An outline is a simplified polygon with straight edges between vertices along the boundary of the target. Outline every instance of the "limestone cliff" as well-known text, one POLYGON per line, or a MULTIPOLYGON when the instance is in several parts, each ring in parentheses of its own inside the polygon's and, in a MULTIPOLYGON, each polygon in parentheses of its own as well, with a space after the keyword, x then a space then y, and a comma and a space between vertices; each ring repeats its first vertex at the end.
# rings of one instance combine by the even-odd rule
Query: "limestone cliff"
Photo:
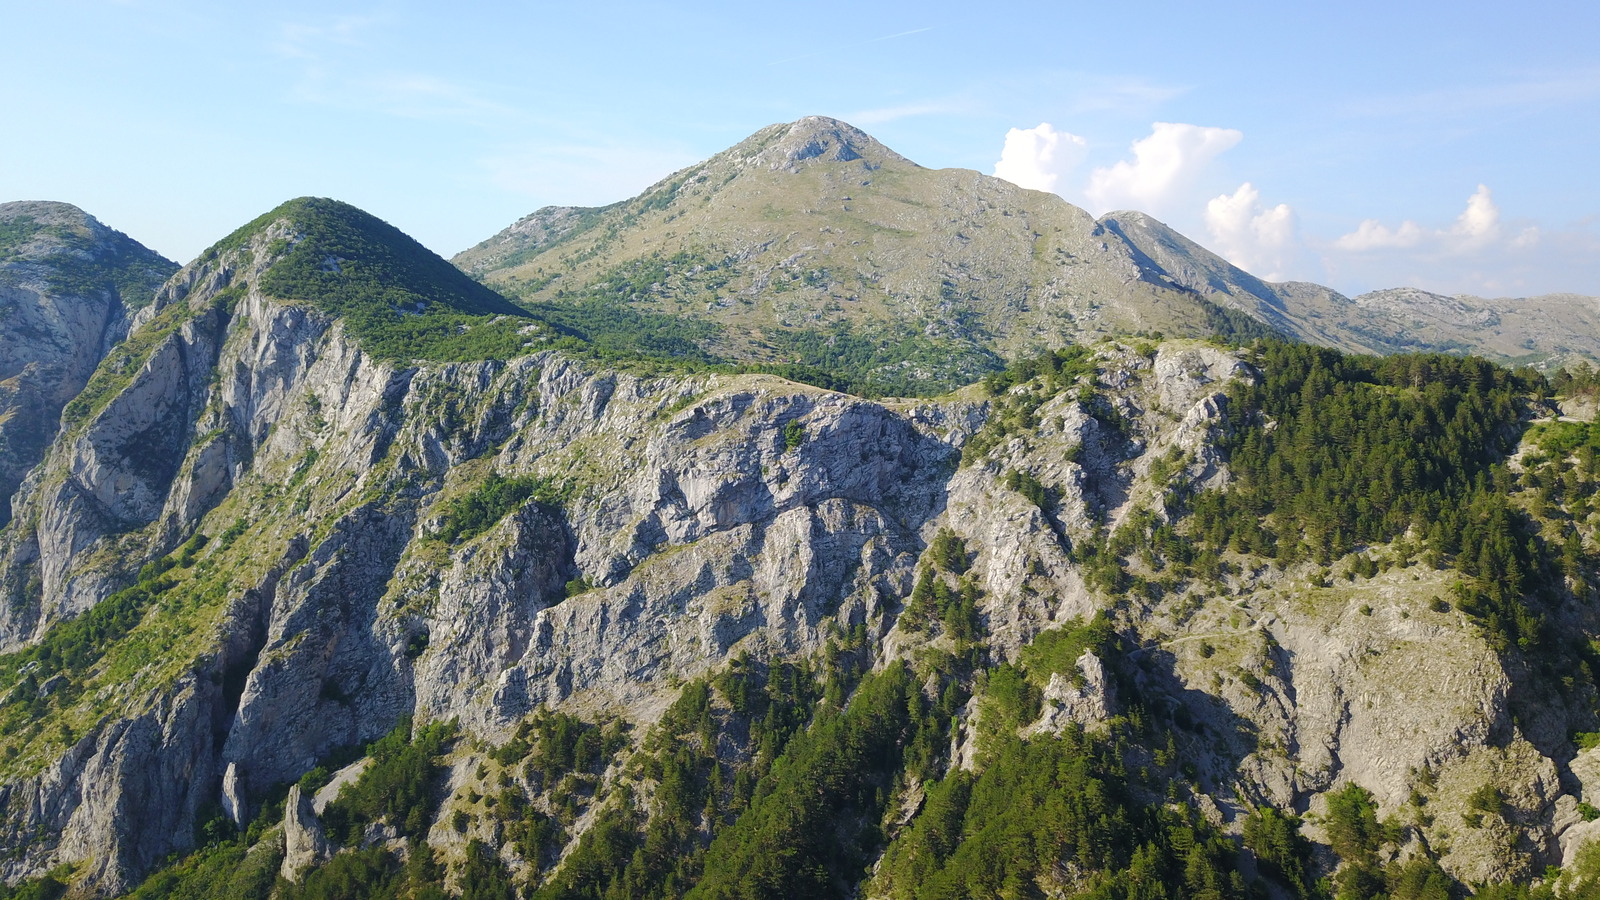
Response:
POLYGON ((152 294, 177 266, 68 204, 42 202, 0 203, 0 363, 0 498, 0 525, 11 518, 10 498, 52 440, 62 409, 79 393, 109 350, 127 333, 129 315, 149 302, 152 294))
MULTIPOLYGON (((1404 842, 1409 854, 1426 845, 1460 881, 1529 877, 1572 848, 1591 758, 1573 759, 1566 733, 1586 721, 1574 708, 1549 707, 1541 719, 1513 702, 1535 679, 1496 651, 1463 612, 1443 602, 1459 575, 1423 563, 1403 545, 1366 548, 1384 567, 1369 573, 1235 553, 1215 578, 1172 579, 1151 555, 1127 550, 1130 585, 1109 591, 1091 568, 1091 548, 1164 523, 1173 493, 1229 489, 1230 386, 1262 377, 1245 352, 1194 341, 1104 342, 1074 358, 1082 369, 1059 391, 1028 382, 925 400, 867 400, 765 376, 628 370, 546 349, 498 362, 399 362, 369 353, 344 317, 264 290, 270 270, 307 237, 292 218, 269 220, 180 271, 163 288, 23 487, 0 547, 9 592, 0 611, 0 636, 14 652, 0 660, 0 875, 13 882, 71 862, 84 889, 114 895, 195 843, 196 827, 221 814, 241 826, 276 808, 289 785, 410 719, 459 724, 446 793, 424 824, 430 843, 457 865, 471 836, 500 836, 480 801, 490 789, 533 782, 495 760, 548 710, 648 731, 688 683, 758 660, 825 660, 848 632, 878 671, 961 640, 906 621, 934 543, 955 541, 991 663, 1017 662, 1037 635, 1104 612, 1126 645, 1121 659, 1082 653, 1050 678, 1027 735, 1106 725, 1135 697, 1170 720, 1198 810, 1231 831, 1259 804, 1318 814, 1329 791, 1353 783, 1369 790, 1385 814, 1429 810, 1404 842), (1462 825, 1486 783, 1503 801, 1486 826, 1462 825)), ((283 827, 294 877, 336 848, 303 784, 292 789, 283 827)), ((951 733, 951 761, 975 760, 984 714, 978 699, 951 733)), ((622 764, 596 766, 592 781, 649 795, 652 778, 622 764)), ((523 857, 506 838, 497 856, 527 880, 560 858, 523 857)), ((561 849, 569 854, 598 813, 577 804, 561 849)), ((735 733, 717 748, 730 767, 756 752, 735 733)), ((406 852, 404 840, 374 824, 360 840, 406 852)), ((920 784, 902 784, 906 822, 916 815, 920 784)))

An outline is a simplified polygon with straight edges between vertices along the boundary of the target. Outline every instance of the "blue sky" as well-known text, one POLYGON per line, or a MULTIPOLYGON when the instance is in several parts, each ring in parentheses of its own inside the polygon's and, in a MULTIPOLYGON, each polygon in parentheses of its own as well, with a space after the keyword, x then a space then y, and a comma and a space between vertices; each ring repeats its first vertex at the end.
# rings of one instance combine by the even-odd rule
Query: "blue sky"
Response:
POLYGON ((1399 285, 1500 296, 1562 291, 1600 294, 1600 3, 1245 4, 967 3, 648 4, 496 3, 223 4, 168 0, 0 0, 0 55, 7 76, 0 97, 0 199, 65 199, 180 262, 282 200, 311 193, 355 202, 450 256, 543 204, 602 204, 627 197, 673 170, 724 149, 764 125, 818 113, 849 120, 923 166, 975 168, 1058 193, 1094 212, 1140 207, 1265 277, 1321 281, 1348 293, 1399 285))

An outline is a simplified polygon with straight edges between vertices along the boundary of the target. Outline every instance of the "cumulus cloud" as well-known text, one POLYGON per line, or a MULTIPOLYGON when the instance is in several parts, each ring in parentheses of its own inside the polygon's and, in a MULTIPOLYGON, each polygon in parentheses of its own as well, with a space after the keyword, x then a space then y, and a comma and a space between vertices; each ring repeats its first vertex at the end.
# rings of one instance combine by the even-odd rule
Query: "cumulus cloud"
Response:
POLYGON ((1048 122, 1031 129, 1012 128, 1008 131, 1000 160, 996 163, 993 175, 1024 188, 1052 192, 1056 192, 1062 177, 1081 163, 1087 151, 1086 140, 1072 133, 1056 131, 1048 122))
POLYGON ((1152 134, 1132 143, 1133 159, 1093 170, 1085 194, 1091 207, 1097 214, 1119 208, 1133 208, 1148 212, 1158 211, 1194 182, 1197 175, 1217 156, 1239 143, 1243 136, 1238 130, 1185 124, 1157 122, 1153 126, 1152 134))
POLYGON ((1338 249, 1358 252, 1385 249, 1410 248, 1419 245, 1426 236, 1425 230, 1414 221, 1406 220, 1393 230, 1374 219, 1366 219, 1361 222, 1355 231, 1342 235, 1333 242, 1338 249))
POLYGON ((1337 287, 1349 293, 1404 285, 1445 293, 1474 293, 1489 296, 1525 296, 1562 290, 1592 295, 1600 291, 1600 222, 1583 221, 1560 227, 1544 227, 1528 220, 1505 219, 1488 186, 1478 185, 1454 220, 1429 226, 1408 219, 1393 227, 1372 219, 1322 247, 1322 264, 1337 287))
MULTIPOLYGON (((1500 212, 1487 185, 1479 184, 1473 195, 1468 198, 1466 207, 1449 228, 1428 229, 1411 220, 1406 220, 1393 229, 1374 219, 1363 220, 1355 230, 1339 237, 1333 243, 1335 249, 1354 252, 1367 252, 1400 249, 1419 249, 1431 252, 1457 253, 1478 250, 1497 241, 1501 237, 1500 212)), ((1513 242, 1525 245, 1537 240, 1537 230, 1524 230, 1513 242)))
POLYGON ((1281 203, 1268 209, 1261 204, 1259 191, 1248 181, 1232 194, 1219 195, 1207 202, 1204 217, 1215 250, 1238 267, 1269 280, 1283 280, 1295 246, 1295 218, 1290 205, 1281 203))
POLYGON ((1475 193, 1468 199, 1467 206, 1450 231, 1450 235, 1456 239, 1460 249, 1469 249, 1495 240, 1499 235, 1499 223, 1500 211, 1493 201, 1491 193, 1486 185, 1479 184, 1475 193))

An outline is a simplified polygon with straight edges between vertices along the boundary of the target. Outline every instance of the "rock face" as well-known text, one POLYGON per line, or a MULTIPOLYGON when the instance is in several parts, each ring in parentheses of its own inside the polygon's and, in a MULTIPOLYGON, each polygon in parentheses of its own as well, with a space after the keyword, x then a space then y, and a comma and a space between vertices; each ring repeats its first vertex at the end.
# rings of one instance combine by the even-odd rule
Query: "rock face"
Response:
POLYGON ((300 785, 296 784, 290 788, 285 804, 284 822, 285 856, 280 870, 283 877, 292 882, 297 882, 307 869, 327 859, 331 854, 332 848, 328 841, 312 804, 312 798, 302 792, 300 785))
POLYGON ((63 407, 79 394, 102 359, 127 332, 129 318, 178 266, 68 204, 41 202, 0 203, 0 366, 0 498, 0 525, 11 518, 10 500, 27 472, 39 462, 54 435, 63 407))
POLYGON ((1119 710, 1116 689, 1099 657, 1087 651, 1077 660, 1076 667, 1082 680, 1053 673, 1043 692, 1041 717, 1030 730, 1035 733, 1041 732, 1060 733, 1064 728, 1074 724, 1089 729, 1101 729, 1119 710))
MULTIPOLYGON (((368 356, 336 317, 262 293, 260 277, 296 235, 276 222, 182 270, 142 313, 104 392, 70 421, 18 494, 16 522, 0 538, 8 594, 0 608, 0 636, 10 648, 35 645, 72 617, 132 610, 103 622, 115 634, 44 685, 15 681, 38 694, 44 728, 0 733, 0 874, 9 881, 80 862, 86 887, 108 894, 126 890, 170 854, 191 848, 196 818, 218 807, 240 823, 317 764, 388 733, 402 719, 456 720, 474 747, 456 766, 468 773, 541 707, 649 725, 675 696, 674 684, 722 669, 732 657, 818 657, 839 632, 862 633, 881 663, 915 656, 926 642, 898 623, 927 547, 944 528, 965 540, 989 654, 1007 662, 1040 633, 1112 608, 1130 650, 1117 662, 1087 652, 1049 682, 1032 733, 1103 725, 1126 712, 1125 688, 1184 723, 1181 746, 1210 808, 1227 824, 1258 803, 1317 811, 1327 791, 1355 782, 1389 814, 1426 790, 1434 824, 1418 826, 1459 879, 1532 873, 1573 847, 1581 785, 1594 766, 1561 758, 1567 720, 1513 716, 1515 677, 1458 611, 1429 602, 1450 590, 1452 576, 1401 559, 1384 573, 1335 585, 1316 567, 1260 564, 1153 599, 1135 592, 1113 599, 1091 587, 1079 551, 1122 524, 1159 516, 1172 486, 1226 487, 1230 476, 1217 444, 1229 426, 1229 385, 1259 375, 1238 353, 1193 341, 1097 346, 1089 375, 1036 405, 1030 423, 961 458, 1004 401, 1023 398, 1027 385, 995 398, 975 389, 933 401, 869 401, 761 375, 637 375, 546 351, 508 361, 395 365, 368 356), (460 510, 486 507, 491 474, 530 491, 468 530, 460 510), (1502 815, 1466 835, 1458 824, 1483 783, 1507 798, 1502 815), (1014 487, 1023 473, 1049 489, 1031 497, 1014 487)), ((313 803, 292 788, 285 815, 283 875, 292 878, 328 852, 313 803)), ((793 163, 871 149, 843 131, 817 155, 805 141, 783 152, 793 163)))
MULTIPOLYGON (((186 842, 199 807, 221 801, 241 821, 271 786, 294 780, 332 750, 380 737, 403 715, 458 717, 477 733, 498 737, 540 703, 589 702, 626 709, 658 703, 664 679, 706 671, 737 645, 803 652, 820 648, 826 617, 885 624, 885 606, 902 588, 943 495, 935 474, 952 471, 970 411, 928 408, 908 417, 871 403, 762 377, 652 380, 593 370, 549 354, 516 361, 399 369, 368 359, 329 317, 261 295, 255 284, 283 231, 269 228, 247 245, 182 271, 157 298, 137 336, 143 343, 125 384, 63 434, 20 501, 31 527, 8 532, 4 563, 35 591, 11 596, 3 634, 15 647, 132 581, 142 562, 203 532, 214 540, 195 567, 218 578, 189 611, 167 617, 179 676, 161 660, 113 677, 119 655, 69 679, 78 691, 114 690, 111 715, 63 748, 52 735, 29 739, 3 790, 10 878, 68 859, 93 860, 90 881, 114 892, 186 842), (432 540, 439 498, 469 492, 487 471, 564 478, 578 494, 563 512, 530 503, 460 547, 432 540), (291 496, 303 504, 301 521, 270 513, 291 496), (568 599, 566 583, 581 577, 595 588, 568 599), (805 433, 797 446, 785 433, 792 422, 805 433)), ((73 709, 104 709, 105 692, 73 709)))

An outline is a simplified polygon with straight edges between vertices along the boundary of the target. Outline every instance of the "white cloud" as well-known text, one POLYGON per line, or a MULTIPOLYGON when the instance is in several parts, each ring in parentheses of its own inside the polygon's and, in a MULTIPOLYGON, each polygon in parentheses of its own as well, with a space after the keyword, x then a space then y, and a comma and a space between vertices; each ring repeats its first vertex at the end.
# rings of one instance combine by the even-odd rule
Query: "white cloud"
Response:
POLYGON ((1120 208, 1131 208, 1154 213, 1173 201, 1215 157, 1238 144, 1244 135, 1238 130, 1176 123, 1158 123, 1153 124, 1152 135, 1132 143, 1133 159, 1093 170, 1085 193, 1092 210, 1097 214, 1120 208))
POLYGON ((1260 277, 1274 281, 1283 280, 1295 246, 1295 217, 1290 206, 1282 203, 1270 208, 1263 208, 1259 193, 1250 182, 1245 182, 1232 195, 1224 194, 1211 199, 1206 205, 1205 222, 1214 244, 1212 248, 1234 264, 1260 277))
POLYGON ((1493 296, 1524 296, 1559 291, 1600 294, 1600 236, 1591 220, 1550 228, 1525 220, 1505 220, 1488 186, 1478 185, 1455 220, 1431 228, 1409 219, 1392 228, 1372 218, 1322 248, 1322 262, 1335 286, 1349 294, 1386 287, 1411 286, 1448 294, 1465 292, 1493 296))
POLYGON ((1359 252, 1383 249, 1399 249, 1415 247, 1423 241, 1426 236, 1424 229, 1414 221, 1406 220, 1393 230, 1374 219, 1366 219, 1361 222, 1356 230, 1336 239, 1333 244, 1338 249, 1359 252))
POLYGON ((1086 140, 1072 133, 1056 131, 1048 122, 1031 129, 1012 128, 1008 131, 1000 160, 995 164, 994 176, 1004 179, 1024 188, 1055 192, 1062 176, 1069 172, 1082 162, 1087 151, 1086 140))
POLYGON ((1540 242, 1542 235, 1541 229, 1536 226, 1525 226, 1518 235, 1509 242, 1508 247, 1515 250, 1528 249, 1534 247, 1540 242))
MULTIPOLYGON (((1367 252, 1404 249, 1419 249, 1426 252, 1460 253, 1478 250, 1496 242, 1501 235, 1500 212, 1487 185, 1480 184, 1452 226, 1446 229, 1427 229, 1412 220, 1406 220, 1393 229, 1374 219, 1363 220, 1355 231, 1342 235, 1332 243, 1336 249, 1353 252, 1367 252)), ((1530 233, 1525 229, 1512 243, 1521 246, 1537 239, 1537 228, 1530 233)))
POLYGON ((1450 235, 1457 239, 1457 249, 1470 249, 1495 240, 1499 235, 1499 210, 1493 201, 1491 193, 1486 185, 1479 184, 1475 193, 1468 199, 1467 206, 1450 231, 1450 235))

